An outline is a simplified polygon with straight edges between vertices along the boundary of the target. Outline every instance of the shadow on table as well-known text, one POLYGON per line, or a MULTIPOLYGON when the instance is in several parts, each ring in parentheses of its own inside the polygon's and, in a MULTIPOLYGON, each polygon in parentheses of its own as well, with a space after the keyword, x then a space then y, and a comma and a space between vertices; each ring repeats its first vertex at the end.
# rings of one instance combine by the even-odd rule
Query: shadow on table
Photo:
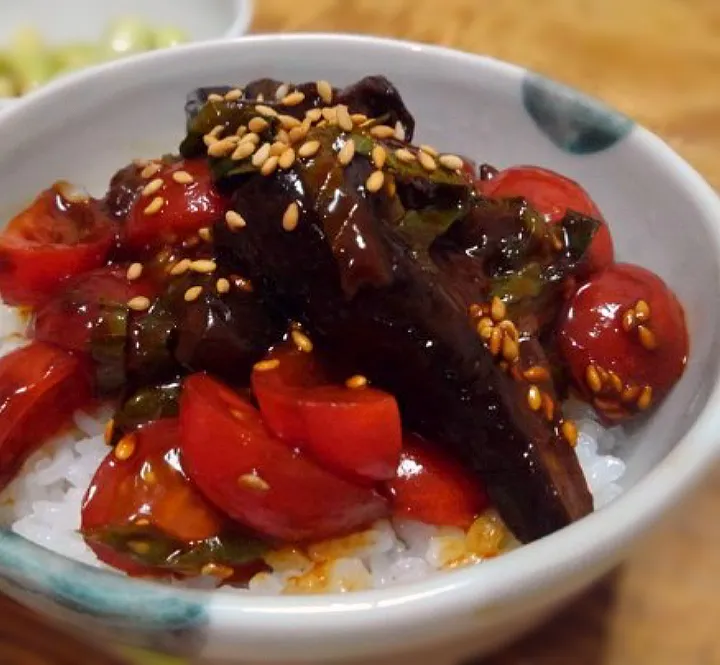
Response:
POLYGON ((604 661, 604 654, 609 620, 612 614, 616 596, 616 585, 622 573, 621 569, 617 569, 553 618, 520 641, 498 653, 484 660, 467 663, 464 665, 579 665, 601 665, 604 661))

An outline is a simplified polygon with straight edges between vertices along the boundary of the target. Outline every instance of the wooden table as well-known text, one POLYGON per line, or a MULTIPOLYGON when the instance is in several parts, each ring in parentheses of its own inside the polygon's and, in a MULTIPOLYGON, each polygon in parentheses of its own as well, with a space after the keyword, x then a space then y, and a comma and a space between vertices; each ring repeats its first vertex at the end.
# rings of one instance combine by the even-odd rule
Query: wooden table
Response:
MULTIPOLYGON (((443 44, 515 61, 597 95, 662 135, 715 185, 720 188, 720 4, 719 0, 462 0, 259 0, 254 31, 348 31, 387 35, 443 44)), ((536 633, 488 661, 487 665, 720 665, 720 472, 718 468, 698 491, 635 551, 634 556, 617 572, 536 633)), ((0 598, 0 664, 5 665, 117 665, 115 661, 57 633, 29 613, 0 598)))

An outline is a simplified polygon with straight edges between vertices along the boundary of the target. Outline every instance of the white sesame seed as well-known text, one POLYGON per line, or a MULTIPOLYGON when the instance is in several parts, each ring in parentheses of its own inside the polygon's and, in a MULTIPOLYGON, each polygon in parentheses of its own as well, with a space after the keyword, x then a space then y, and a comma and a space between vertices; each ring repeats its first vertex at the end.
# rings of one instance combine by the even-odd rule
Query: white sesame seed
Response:
POLYGON ((209 102, 220 102, 224 101, 224 97, 223 96, 216 93, 212 93, 208 95, 207 100, 209 102))
POLYGON ((339 105, 336 107, 337 111, 337 122, 340 127, 343 131, 352 131, 354 126, 349 114, 348 107, 345 105, 339 105))
POLYGON ((200 259, 191 262, 190 267, 191 271, 203 274, 211 273, 215 271, 217 266, 215 262, 211 260, 200 259))
POLYGON ((147 310, 150 306, 150 301, 147 297, 141 296, 137 296, 127 301, 127 306, 134 311, 143 311, 147 310))
POLYGON ((368 118, 365 114, 358 113, 354 113, 356 114, 351 114, 351 118, 354 124, 357 125, 361 125, 366 122, 367 122, 368 118))
POLYGON ((241 138, 245 135, 248 129, 246 125, 240 125, 237 129, 235 133, 235 135, 241 138))
POLYGON ((416 161, 416 156, 412 152, 405 148, 400 148, 395 151, 395 155, 397 159, 398 159, 402 162, 409 163, 416 161))
POLYGON ((418 160, 423 168, 428 171, 433 171, 437 169, 437 165, 433 157, 424 151, 420 151, 418 154, 418 160))
POLYGON ((220 134, 224 131, 225 128, 224 125, 218 125, 214 126, 207 135, 215 138, 219 138, 220 134))
POLYGON ((236 211, 231 210, 225 213, 225 219, 228 226, 231 230, 237 230, 246 227, 246 222, 242 216, 236 211))
POLYGON ((393 128, 386 125, 378 125, 370 128, 370 134, 377 138, 383 139, 387 139, 393 137, 395 132, 393 128))
POLYGON ((260 137, 257 133, 253 132, 249 132, 240 138, 240 143, 251 143, 257 146, 260 142, 260 137))
POLYGON ((231 90, 226 93, 224 99, 227 101, 236 101, 240 99, 243 95, 243 91, 239 87, 231 90))
POLYGON ((252 132, 259 133, 263 132, 267 128, 269 123, 266 119, 259 116, 255 116, 248 123, 248 127, 252 132))
POLYGON ((214 143, 208 147, 208 155, 218 158, 224 157, 232 153, 240 141, 239 137, 233 136, 229 136, 214 143))
POLYGON ((421 151, 425 152, 426 153, 435 158, 437 158, 439 155, 438 151, 433 147, 429 145, 425 144, 421 144, 419 147, 421 151))
POLYGON ((285 130, 289 130, 301 126, 301 121, 294 117, 289 115, 279 115, 278 119, 282 126, 285 130))
POLYGON ((231 286, 229 280, 225 278, 219 278, 216 283, 216 289, 218 293, 223 294, 229 292, 231 286))
POLYGON ((316 84, 317 92, 320 97, 324 103, 328 105, 332 103, 333 92, 331 84, 325 80, 319 80, 316 84))
POLYGON ((158 173, 161 169, 161 166, 157 163, 150 163, 142 170, 140 175, 143 179, 147 179, 158 173))
POLYGON ((149 216, 158 213, 165 204, 165 199, 157 195, 144 210, 144 214, 149 216))
POLYGON ((384 174, 381 170, 376 170, 369 176, 366 182, 366 188, 369 192, 374 193, 378 191, 382 188, 384 181, 384 174))
POLYGON ((151 196, 157 193, 164 185, 164 180, 160 178, 156 178, 148 183, 142 190, 142 196, 151 196))
POLYGON ((194 180, 193 176, 186 171, 182 170, 173 173, 172 177, 173 181, 179 184, 193 184, 194 180))
POLYGON ((126 278, 130 281, 136 280, 142 275, 143 269, 143 264, 135 262, 131 264, 128 268, 126 274, 126 278))
POLYGON ((256 151, 252 158, 252 165, 256 167, 256 168, 260 168, 265 161, 269 158, 270 154, 271 144, 266 142, 256 151))
POLYGON ((463 160, 459 157, 455 155, 450 154, 446 154, 439 157, 438 162, 444 167, 450 170, 456 171, 461 169, 463 165, 463 160))
POLYGON ((279 114, 272 108, 264 105, 256 105, 255 110, 261 115, 268 117, 275 117, 279 114))
POLYGON ((289 232, 294 230, 297 226, 299 221, 299 206, 294 202, 287 207, 282 219, 282 226, 284 230, 289 232))
POLYGON ((319 141, 312 140, 303 144, 298 150, 298 156, 305 158, 314 156, 318 151, 320 147, 319 141))
POLYGON ((278 141, 274 142, 271 146, 270 151, 270 156, 279 156, 286 150, 288 146, 286 142, 278 141))
POLYGON ((231 159, 234 161, 238 161, 244 159, 248 157, 254 153, 256 147, 254 143, 250 141, 244 141, 246 142, 241 142, 231 155, 231 159))
POLYGON ((268 158, 263 164, 260 170, 261 174, 265 176, 268 176, 275 172, 276 168, 277 169, 279 158, 276 154, 268 158))
POLYGON ((249 489, 257 491, 267 491, 270 489, 270 485, 262 478, 254 473, 249 474, 243 474, 239 479, 238 483, 249 489))
POLYGON ((286 106, 296 106, 300 104, 304 101, 305 97, 304 93, 300 91, 294 91, 284 97, 281 101, 282 104, 286 106))
POLYGON ((321 109, 317 108, 313 108, 306 112, 306 119, 310 120, 310 122, 318 122, 323 115, 321 109))
POLYGON ((286 83, 282 83, 277 89, 275 93, 275 97, 276 101, 280 101, 288 94, 290 86, 286 83))
POLYGON ((333 123, 337 122, 337 107, 324 107, 321 111, 322 117, 329 122, 333 123))
POLYGON ((295 152, 293 148, 289 147, 280 155, 278 163, 279 168, 284 169, 289 169, 293 164, 295 160, 295 152))
POLYGON ((192 302, 198 299, 202 292, 202 286, 194 286, 189 288, 185 291, 184 298, 185 302, 192 302))
POLYGON ((173 276, 178 276, 183 274, 189 270, 191 263, 189 259, 185 258, 176 263, 170 270, 169 273, 173 276))
POLYGON ((295 345, 302 351, 306 353, 312 352, 313 348, 313 344, 309 337, 300 331, 298 330, 293 330, 291 333, 291 337, 295 345))
POLYGON ((275 136, 275 142, 280 142, 286 145, 290 143, 290 139, 289 134, 286 130, 281 128, 277 132, 275 136))
POLYGON ((198 230, 198 236, 204 241, 209 243, 212 239, 212 233, 210 227, 203 227, 198 230))
POLYGON ((385 149, 380 145, 374 145, 372 152, 372 159, 374 166, 378 169, 382 169, 385 163, 387 156, 385 149))
POLYGON ((338 153, 337 158, 339 163, 344 166, 348 165, 352 160, 354 156, 355 152, 355 143, 353 139, 349 139, 343 146, 338 153))
POLYGON ((304 125, 290 130, 288 134, 288 143, 296 143, 302 140, 306 137, 310 127, 305 127, 304 125))

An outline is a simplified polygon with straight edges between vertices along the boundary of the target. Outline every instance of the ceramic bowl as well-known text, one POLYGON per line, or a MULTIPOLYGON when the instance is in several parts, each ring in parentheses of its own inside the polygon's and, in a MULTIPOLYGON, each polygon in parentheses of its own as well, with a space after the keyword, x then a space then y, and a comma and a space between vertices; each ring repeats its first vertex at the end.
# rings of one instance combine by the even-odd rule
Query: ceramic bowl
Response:
POLYGON ((553 535, 488 562, 401 587, 339 596, 261 597, 230 592, 193 592, 129 579, 68 561, 5 531, 0 533, 0 587, 25 604, 99 639, 136 644, 197 658, 230 663, 346 663, 450 665, 472 654, 485 653, 521 633, 620 562, 634 541, 686 492, 719 456, 720 348, 720 200, 698 174, 657 137, 590 98, 517 67, 486 58, 429 46, 361 37, 321 35, 267 36, 198 44, 121 61, 70 76, 39 91, 0 116, 0 201, 19 206, 56 178, 69 178, 101 193, 111 173, 132 158, 173 150, 184 132, 184 95, 196 86, 249 80, 264 75, 294 82, 326 78, 340 86, 370 73, 384 73, 398 86, 419 124, 418 140, 501 166, 522 163, 543 165, 573 177, 586 186, 610 223, 620 257, 657 271, 674 288, 686 308, 693 350, 684 378, 649 423, 629 435, 624 495, 606 508, 553 535))

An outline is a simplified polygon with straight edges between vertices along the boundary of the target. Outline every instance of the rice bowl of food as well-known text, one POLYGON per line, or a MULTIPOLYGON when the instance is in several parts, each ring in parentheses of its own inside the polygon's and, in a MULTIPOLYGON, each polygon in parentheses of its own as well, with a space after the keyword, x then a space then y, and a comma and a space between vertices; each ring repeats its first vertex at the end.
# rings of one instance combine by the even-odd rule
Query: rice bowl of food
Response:
POLYGON ((440 663, 488 650, 530 625, 617 562, 630 542, 718 456, 709 402, 717 383, 718 200, 702 180, 656 138, 592 100, 511 66, 440 49, 351 37, 299 36, 191 46, 121 62, 53 84, 4 115, 2 179, 7 225, 0 239, 2 441, 0 445, 0 571, 9 591, 71 623, 91 623, 101 636, 225 662, 420 662, 440 663), (673 222, 681 215, 695 225, 692 233, 673 222))

